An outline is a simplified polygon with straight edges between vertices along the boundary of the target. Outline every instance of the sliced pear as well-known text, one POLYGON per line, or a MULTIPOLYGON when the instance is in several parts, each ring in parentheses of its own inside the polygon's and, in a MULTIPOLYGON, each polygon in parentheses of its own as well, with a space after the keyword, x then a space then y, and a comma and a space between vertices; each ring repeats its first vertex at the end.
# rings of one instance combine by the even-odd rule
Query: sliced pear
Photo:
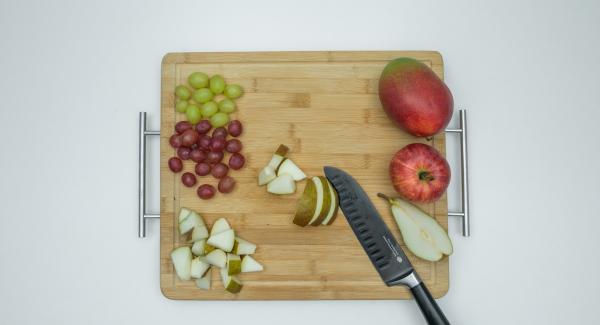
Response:
POLYGON ((267 191, 270 193, 281 195, 289 194, 293 194, 296 190, 296 184, 292 176, 288 174, 282 174, 267 184, 267 191))
POLYGON ((224 268, 226 265, 226 253, 219 249, 215 249, 206 255, 204 260, 208 263, 212 265, 216 266, 220 268, 224 268))
POLYGON ((225 290, 231 293, 236 293, 240 292, 243 286, 240 280, 235 276, 229 276, 227 273, 227 269, 224 268, 220 270, 221 275, 221 279, 225 288, 225 290))
POLYGON ((231 227, 225 218, 220 218, 214 223, 210 233, 211 236, 219 233, 226 230, 231 229, 231 227))
POLYGON ((228 229, 218 233, 209 237, 207 241, 208 244, 221 249, 226 252, 231 252, 234 245, 235 235, 233 229, 228 229))
POLYGON ((250 242, 238 237, 236 237, 232 251, 233 254, 242 255, 254 254, 256 249, 256 245, 250 242))
POLYGON ((274 169, 270 166, 265 166, 261 171, 258 176, 258 186, 262 186, 269 183, 271 181, 276 178, 276 174, 274 169))
POLYGON ((204 249, 204 255, 206 255, 210 253, 211 252, 216 249, 214 246, 207 244, 205 244, 204 249))
POLYGON ((207 228, 204 226, 197 226, 193 229, 191 237, 190 242, 195 242, 200 240, 205 239, 209 237, 209 233, 207 228))
POLYGON ((277 176, 279 176, 283 174, 288 174, 292 176, 295 182, 296 181, 300 181, 306 178, 306 176, 304 172, 290 159, 286 158, 280 165, 278 169, 277 170, 277 176))
POLYGON ((211 285, 211 275, 212 273, 210 269, 208 269, 203 277, 199 279, 196 279, 196 286, 201 289, 208 290, 210 289, 211 285))
POLYGON ((273 170, 277 170, 277 169, 281 163, 283 161, 289 150, 289 149, 286 145, 281 144, 273 155, 267 166, 271 167, 273 170))
POLYGON ((327 215, 324 220, 323 219, 322 225, 331 225, 335 220, 337 216, 339 207, 339 202, 338 195, 335 189, 331 183, 326 177, 325 180, 330 191, 331 203, 328 214, 327 215))
POLYGON ((196 278, 197 279, 202 278, 206 271, 210 268, 210 264, 206 262, 205 258, 203 257, 195 257, 191 262, 191 269, 190 274, 192 278, 196 278))
POLYGON ((317 194, 315 184, 311 181, 307 181, 302 195, 298 202, 296 212, 293 221, 293 223, 299 226, 303 227, 309 224, 314 215, 316 210, 317 200, 317 194))
POLYGON ((191 276, 191 268, 192 256, 190 248, 191 247, 185 246, 174 249, 171 253, 171 257, 177 276, 182 280, 190 280, 191 276))
POLYGON ((263 271, 263 266, 253 258, 251 256, 247 255, 242 259, 241 264, 241 272, 256 272, 263 271))
POLYGON ((192 246, 191 251, 195 256, 202 256, 206 254, 205 249, 206 243, 206 239, 201 239, 203 240, 195 241, 192 246))
POLYGON ((189 215, 192 211, 190 209, 186 208, 181 208, 180 211, 178 218, 178 222, 179 224, 183 222, 189 215))
POLYGON ((237 274, 241 272, 241 266, 242 262, 240 256, 235 254, 228 253, 227 256, 227 267, 228 275, 233 275, 237 274))
POLYGON ((436 220, 417 207, 403 200, 395 198, 390 198, 380 193, 379 196, 385 198, 390 203, 393 216, 400 229, 404 241, 410 251, 420 258, 430 261, 437 261, 441 259, 444 254, 449 255, 453 252, 452 244, 445 230, 439 224, 436 220))
POLYGON ((312 226, 316 226, 320 225, 326 217, 329 212, 331 203, 331 196, 329 187, 327 185, 327 179, 322 176, 318 176, 311 179, 315 184, 317 192, 317 208, 319 208, 319 212, 317 216, 312 219, 309 224, 312 226), (318 207, 320 203, 320 208, 318 207))
POLYGON ((205 224, 200 215, 193 211, 191 211, 188 215, 179 225, 179 230, 181 235, 185 234, 192 230, 193 229, 198 226, 201 226, 205 227, 205 224))

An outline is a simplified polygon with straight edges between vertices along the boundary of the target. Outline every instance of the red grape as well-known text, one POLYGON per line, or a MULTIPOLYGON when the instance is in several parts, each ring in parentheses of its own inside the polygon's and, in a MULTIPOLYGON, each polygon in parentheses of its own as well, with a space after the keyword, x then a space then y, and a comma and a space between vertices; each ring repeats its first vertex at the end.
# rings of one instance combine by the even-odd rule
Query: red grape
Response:
POLYGON ((168 161, 168 165, 171 171, 175 173, 177 173, 181 171, 183 167, 182 160, 176 157, 171 157, 168 161))
POLYGON ((226 138, 228 134, 226 129, 223 127, 218 127, 213 130, 212 135, 213 139, 215 137, 223 136, 221 137, 226 138))
POLYGON ((226 165, 222 163, 216 163, 212 168, 211 172, 212 176, 218 179, 222 178, 226 176, 229 170, 229 167, 226 165))
POLYGON ((211 168, 209 164, 202 162, 197 164, 196 163, 195 170, 196 174, 200 176, 204 176, 208 175, 211 171, 211 168))
POLYGON ((226 145, 226 141, 224 137, 218 136, 217 137, 213 136, 210 147, 211 151, 217 151, 219 152, 224 150, 226 145))
POLYGON ((211 139, 211 137, 207 135, 202 135, 198 141, 198 145, 201 146, 199 147, 206 150, 210 149, 211 139))
POLYGON ((169 140, 170 145, 174 148, 178 148, 180 147, 182 143, 182 139, 180 135, 176 134, 175 134, 171 136, 169 140))
POLYGON ((197 193, 200 198, 205 200, 208 199, 212 198, 215 194, 215 189, 212 185, 208 184, 204 184, 200 186, 199 186, 197 190, 197 193))
POLYGON ((206 162, 210 164, 214 164, 222 161, 224 155, 222 151, 218 152, 217 152, 212 151, 207 153, 207 157, 205 161, 206 162))
POLYGON ((182 145, 186 147, 189 147, 196 143, 198 140, 199 135, 198 134, 195 130, 191 129, 186 129, 181 136, 182 138, 182 145))
POLYGON ((197 180, 195 175, 189 172, 187 172, 183 174, 181 178, 183 184, 188 187, 191 187, 195 185, 197 180))
POLYGON ((196 131, 200 134, 206 134, 212 127, 212 126, 209 121, 210 120, 201 120, 195 127, 196 131))
POLYGON ((206 153, 203 151, 199 149, 193 149, 190 153, 190 158, 195 162, 200 163, 198 162, 203 162, 206 158, 206 153))
POLYGON ((218 188, 219 192, 224 193, 229 193, 234 189, 235 185, 235 181, 232 177, 228 176, 226 176, 220 180, 218 184, 218 188))
POLYGON ((236 153, 241 151, 242 147, 242 143, 237 139, 231 139, 227 141, 225 148, 226 151, 232 153, 236 153))
POLYGON ((234 137, 238 137, 242 133, 243 129, 241 122, 238 120, 234 120, 229 123, 228 128, 229 134, 234 137))
POLYGON ((188 160, 190 157, 191 150, 189 148, 181 147, 177 149, 177 156, 183 160, 188 160))
POLYGON ((229 167, 235 170, 239 170, 240 169, 244 166, 245 162, 245 157, 241 154, 237 153, 233 153, 230 158, 229 161, 229 167))
POLYGON ((181 134, 187 130, 192 128, 192 125, 187 121, 181 121, 175 124, 175 132, 176 130, 177 134, 181 134))

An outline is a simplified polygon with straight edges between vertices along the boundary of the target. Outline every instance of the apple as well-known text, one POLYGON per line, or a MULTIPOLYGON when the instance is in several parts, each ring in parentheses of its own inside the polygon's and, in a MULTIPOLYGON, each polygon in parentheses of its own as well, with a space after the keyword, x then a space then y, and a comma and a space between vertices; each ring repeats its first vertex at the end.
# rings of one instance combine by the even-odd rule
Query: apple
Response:
POLYGON ((406 146, 397 152, 391 160, 389 167, 390 178, 395 189, 401 196, 409 201, 423 203, 432 202, 440 198, 447 188, 450 181, 450 168, 445 158, 441 156, 439 152, 429 145, 418 143, 414 143, 406 146))
POLYGON ((423 137, 429 137, 445 129, 451 118, 453 110, 453 98, 451 92, 442 80, 425 64, 415 59, 404 57, 393 60, 386 65, 379 79, 379 95, 381 103, 388 116, 407 132, 413 135, 423 137))

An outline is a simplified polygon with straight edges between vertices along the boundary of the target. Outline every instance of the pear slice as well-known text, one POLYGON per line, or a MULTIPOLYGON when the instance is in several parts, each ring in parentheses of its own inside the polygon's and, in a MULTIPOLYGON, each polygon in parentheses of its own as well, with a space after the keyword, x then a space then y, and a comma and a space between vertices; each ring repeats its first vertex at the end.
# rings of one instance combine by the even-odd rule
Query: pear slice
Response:
POLYGON ((191 267, 190 274, 192 278, 196 278, 197 279, 202 278, 206 271, 210 268, 210 264, 206 262, 204 257, 195 257, 191 262, 191 267))
POLYGON ((314 215, 316 210, 317 200, 317 195, 315 183, 311 181, 307 181, 302 195, 298 202, 296 212, 293 221, 293 223, 299 226, 303 227, 309 224, 314 215))
POLYGON ((216 266, 220 268, 224 268, 226 265, 226 253, 219 249, 215 249, 206 255, 204 260, 208 263, 212 265, 216 266))
POLYGON ((171 259, 175 269, 177 276, 182 280, 190 280, 191 276, 191 268, 192 256, 190 248, 191 247, 185 246, 174 249, 171 253, 171 259))
POLYGON ((390 198, 380 193, 379 196, 386 199, 390 203, 393 216, 400 229, 403 239, 409 250, 417 256, 425 260, 432 261, 437 261, 441 259, 444 254, 449 255, 453 252, 452 244, 445 230, 439 224, 436 220, 417 207, 403 200, 395 198, 390 198))
POLYGON ((192 246, 191 251, 195 256, 202 256, 206 254, 205 251, 206 239, 201 239, 203 240, 195 241, 192 246))
POLYGON ((300 181, 306 178, 306 175, 291 159, 285 158, 277 170, 277 176, 279 176, 283 174, 288 174, 292 176, 295 182, 296 181, 300 181))
POLYGON ((225 218, 220 218, 214 223, 210 233, 211 237, 212 236, 226 230, 231 229, 231 227, 225 218))
POLYGON ((229 229, 210 236, 207 241, 208 244, 221 249, 226 252, 231 252, 234 245, 235 235, 233 229, 229 229))
POLYGON ((206 255, 210 253, 211 252, 216 249, 214 246, 207 244, 205 244, 204 247, 204 255, 206 255))
POLYGON ((178 223, 181 224, 189 215, 192 211, 190 209, 186 208, 181 208, 180 211, 178 218, 178 223))
POLYGON ((317 208, 319 211, 318 215, 313 216, 313 219, 308 223, 312 226, 316 226, 320 225, 326 217, 329 212, 331 203, 331 196, 329 188, 327 185, 327 179, 322 176, 318 176, 311 179, 315 184, 317 192, 317 208))
POLYGON ((256 272, 263 271, 263 266, 253 258, 251 256, 247 255, 242 259, 241 266, 241 272, 256 272))
POLYGON ((235 254, 228 253, 227 256, 227 267, 228 275, 233 275, 237 274, 241 272, 241 266, 242 262, 240 256, 235 254))
POLYGON ((224 268, 220 270, 221 275, 221 279, 225 288, 225 290, 231 293, 239 293, 241 290, 243 286, 240 280, 235 276, 229 276, 227 273, 227 269, 224 268))
POLYGON ((324 220, 323 219, 322 225, 331 225, 335 220, 337 216, 339 208, 339 200, 337 192, 331 183, 326 177, 325 180, 330 191, 331 203, 330 208, 328 213, 324 220))
POLYGON ((211 275, 212 273, 210 269, 208 269, 203 277, 199 279, 196 279, 196 286, 201 289, 208 290, 210 289, 211 285, 211 275))
POLYGON ((198 226, 201 226, 205 227, 205 224, 200 215, 193 211, 191 211, 184 219, 179 225, 179 231, 181 235, 185 234, 192 230, 193 229, 198 226))
POLYGON ((271 181, 276 178, 276 174, 274 169, 270 166, 265 166, 261 171, 258 176, 258 186, 262 186, 269 183, 271 181))
POLYGON ((256 250, 256 245, 250 242, 238 237, 235 238, 234 246, 232 250, 232 253, 239 255, 245 255, 254 254, 256 250))
POLYGON ((208 229, 204 226, 195 226, 192 232, 191 238, 189 242, 196 242, 200 240, 205 239, 209 237, 208 229))
POLYGON ((277 169, 281 163, 283 161, 289 150, 289 149, 286 145, 281 144, 273 155, 267 166, 271 167, 273 170, 277 170, 277 169))
POLYGON ((267 191, 270 193, 281 195, 289 194, 293 194, 296 190, 296 184, 292 176, 288 174, 282 174, 267 184, 267 191))

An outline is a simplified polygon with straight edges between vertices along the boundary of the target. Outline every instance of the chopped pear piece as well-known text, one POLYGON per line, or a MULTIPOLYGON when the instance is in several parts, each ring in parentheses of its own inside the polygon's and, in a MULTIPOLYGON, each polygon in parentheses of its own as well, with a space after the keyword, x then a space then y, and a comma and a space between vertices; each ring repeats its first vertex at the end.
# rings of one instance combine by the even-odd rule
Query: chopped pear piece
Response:
POLYGON ((326 217, 329 212, 331 203, 330 189, 327 185, 327 179, 322 176, 317 177, 313 177, 311 180, 315 182, 317 193, 317 206, 319 206, 319 198, 321 198, 321 202, 320 211, 316 219, 311 220, 310 225, 313 226, 319 226, 323 221, 326 217))
POLYGON ((267 191, 270 193, 281 195, 289 194, 293 194, 296 190, 296 185, 292 176, 288 174, 282 174, 267 184, 267 191))
POLYGON ((242 264, 240 256, 234 254, 228 253, 227 256, 227 267, 228 275, 233 275, 237 274, 241 272, 241 264, 242 264))
POLYGON ((233 229, 229 229, 213 235, 208 238, 207 243, 217 248, 219 248, 226 252, 231 252, 234 245, 235 235, 233 229))
POLYGON ((263 266, 253 258, 251 256, 247 255, 243 257, 241 264, 241 272, 254 272, 263 271, 263 266))
POLYGON ((296 212, 293 221, 293 223, 299 226, 303 227, 309 224, 309 223, 315 214, 317 202, 317 194, 316 190, 315 183, 311 181, 307 181, 302 195, 298 202, 296 212))
POLYGON ((220 218, 214 223, 210 233, 211 237, 212 236, 226 230, 231 229, 231 227, 225 218, 220 218))
POLYGON ((256 245, 248 241, 238 237, 235 238, 234 246, 232 250, 232 253, 239 255, 245 255, 254 254, 256 250, 256 245))
POLYGON ((192 211, 190 209, 186 208, 181 208, 180 211, 178 218, 178 222, 179 224, 183 222, 189 215, 192 211))
POLYGON ((273 170, 277 170, 277 169, 281 163, 283 161, 289 150, 289 149, 286 145, 281 144, 273 155, 270 161, 267 166, 270 166, 273 170))
POLYGON ((198 226, 204 226, 205 228, 205 224, 201 217, 196 212, 192 211, 179 225, 179 230, 181 235, 188 233, 191 230, 198 226))
POLYGON ((199 279, 196 279, 196 286, 201 289, 208 290, 210 289, 211 285, 211 273, 212 275, 211 269, 208 269, 203 277, 199 279))
POLYGON ((270 166, 265 166, 261 171, 258 176, 258 186, 262 186, 269 183, 271 181, 276 178, 276 174, 274 169, 270 166))
POLYGON ((209 237, 208 229, 204 226, 198 226, 194 227, 190 241, 191 242, 195 242, 200 240, 205 239, 209 237))
POLYGON ((204 247, 204 255, 206 255, 210 253, 211 252, 216 249, 214 246, 207 244, 205 244, 204 247))
POLYGON ((220 268, 224 268, 226 265, 226 253, 219 249, 215 249, 209 253, 205 256, 205 261, 210 264, 216 266, 220 268))
POLYGON ((181 280, 190 280, 191 276, 191 268, 192 256, 190 248, 191 247, 185 246, 174 249, 171 253, 171 257, 176 273, 181 280))
POLYGON ((277 176, 279 176, 283 174, 288 174, 292 176, 295 182, 296 181, 300 181, 306 178, 305 174, 291 159, 287 158, 286 157, 277 170, 277 176))
POLYGON ((206 239, 202 239, 193 243, 191 250, 192 253, 196 256, 200 256, 205 255, 205 251, 206 239))
POLYGON ((206 260, 202 257, 197 257, 192 260, 191 265, 191 270, 190 274, 192 278, 198 278, 196 279, 202 278, 206 271, 210 268, 210 264, 206 262, 206 260))
POLYGON ((227 271, 228 270, 224 268, 220 271, 221 275, 221 279, 225 288, 225 290, 231 293, 236 293, 240 292, 243 286, 240 280, 235 276, 229 276, 227 271))
POLYGON ((331 184, 327 178, 325 178, 325 182, 326 182, 330 192, 331 202, 330 208, 328 213, 322 223, 324 225, 331 225, 335 220, 336 219, 339 207, 339 202, 338 195, 335 189, 332 184, 331 184))

